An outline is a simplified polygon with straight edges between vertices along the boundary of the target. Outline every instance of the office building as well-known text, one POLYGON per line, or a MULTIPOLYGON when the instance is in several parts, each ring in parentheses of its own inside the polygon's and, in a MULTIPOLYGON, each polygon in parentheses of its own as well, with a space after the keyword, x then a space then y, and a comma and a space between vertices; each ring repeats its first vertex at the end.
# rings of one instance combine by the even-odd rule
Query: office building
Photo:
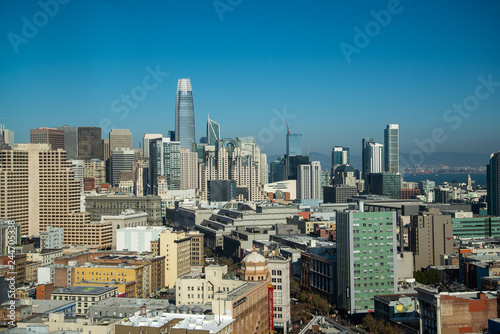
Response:
POLYGON ((109 158, 110 156, 110 152, 109 139, 103 139, 102 142, 102 149, 103 155, 102 160, 106 162, 109 158))
POLYGON ((130 130, 128 129, 112 129, 109 134, 109 148, 110 156, 114 150, 119 148, 123 148, 132 149, 132 134, 130 130))
POLYGON ((207 198, 209 202, 226 202, 231 200, 235 198, 236 194, 236 181, 232 180, 211 180, 207 182, 208 193, 207 198))
POLYGON ((145 134, 143 138, 143 158, 145 159, 149 159, 149 153, 150 141, 156 139, 160 139, 163 137, 162 134, 145 134))
POLYGON ((132 165, 135 159, 133 150, 125 148, 117 148, 112 150, 110 159, 111 163, 111 176, 110 181, 113 186, 118 186, 118 180, 121 172, 126 171, 132 171, 132 165))
POLYGON ((301 156, 302 154, 302 134, 296 133, 287 133, 286 136, 286 153, 287 157, 296 156, 301 156))
POLYGON ((218 140, 221 140, 220 131, 220 125, 219 123, 208 118, 207 125, 207 137, 206 135, 207 141, 205 142, 209 145, 215 146, 218 140))
POLYGON ((78 159, 78 128, 76 127, 72 127, 65 125, 61 127, 57 127, 56 129, 64 131, 64 149, 66 152, 67 159, 73 160, 74 159, 78 159))
POLYGON ((453 247, 453 227, 452 220, 450 215, 441 215, 439 208, 427 208, 426 211, 421 212, 417 215, 412 215, 411 218, 408 233, 408 238, 409 250, 414 253, 414 266, 415 270, 420 270, 429 266, 433 266, 440 265, 440 258, 441 254, 450 254, 454 252, 453 247))
POLYGON ((365 178, 365 189, 367 193, 371 194, 384 196, 388 196, 394 199, 401 199, 401 175, 397 174, 389 173, 369 173, 365 178))
POLYGON ((101 127, 78 127, 78 159, 86 161, 92 159, 102 159, 103 154, 102 149, 101 127))
POLYGON ((396 212, 363 212, 363 204, 360 211, 353 211, 337 212, 336 220, 337 260, 337 306, 352 315, 359 313, 374 312, 374 295, 394 294, 397 290, 397 271, 396 264, 397 258, 396 235, 396 212))
POLYGON ((8 245, 13 246, 12 243, 13 241, 15 245, 21 245, 21 227, 19 223, 16 223, 12 220, 0 220, 0 254, 9 254, 8 245))
POLYGON ((368 164, 367 174, 364 174, 365 180, 369 174, 376 173, 383 173, 383 145, 378 143, 368 143, 366 151, 368 164))
POLYGON ((192 149, 192 145, 196 142, 195 137, 195 119, 194 108, 193 93, 190 78, 184 78, 178 80, 176 99, 175 120, 175 141, 180 142, 181 148, 192 149))
POLYGON ((320 199, 322 190, 321 181, 321 166, 319 161, 313 161, 307 165, 298 165, 297 184, 297 199, 320 199))
POLYGON ((309 158, 309 156, 291 156, 286 158, 286 179, 289 180, 297 180, 298 166, 301 165, 309 164, 310 163, 309 158))
POLYGON ((272 183, 280 181, 285 180, 286 170, 286 168, 285 157, 281 156, 274 161, 270 163, 270 171, 269 180, 268 182, 272 183))
POLYGON ((353 187, 357 186, 356 185, 356 171, 352 166, 348 165, 341 165, 337 167, 336 167, 334 171, 333 178, 333 184, 336 185, 347 185, 353 187))
POLYGON ((363 178, 370 173, 370 157, 368 144, 375 143, 373 138, 362 138, 362 170, 363 178))
POLYGON ((500 151, 495 153, 491 154, 489 163, 487 166, 487 205, 488 215, 496 216, 500 216, 500 151))
POLYGON ((126 209, 118 215, 101 215, 101 221, 111 224, 112 228, 112 249, 116 249, 117 245, 117 230, 124 228, 133 228, 141 226, 147 226, 147 221, 148 215, 144 212, 136 212, 132 209, 126 209))
POLYGON ((399 124, 388 124, 384 132, 384 171, 388 173, 399 173, 399 124))
POLYGON ((3 119, 0 125, 0 150, 3 149, 12 149, 14 146, 14 131, 9 130, 4 128, 3 119))
MULTIPOLYGON (((153 139, 150 142, 149 174, 150 174, 149 180, 151 183, 151 188, 152 194, 158 194, 158 177, 162 176, 166 177, 166 179, 168 190, 180 190, 181 186, 181 152, 180 154, 181 144, 177 141, 171 141, 170 138, 153 139)), ((187 165, 187 171, 191 173, 191 181, 186 180, 186 184, 192 185, 192 168, 193 162, 191 161, 191 168, 187 165)), ((187 155, 189 160, 193 156, 187 155)))
POLYGON ((332 245, 317 245, 313 242, 310 247, 308 247, 306 251, 301 252, 300 257, 301 258, 300 263, 300 281, 301 289, 323 296, 331 305, 336 304, 337 296, 337 249, 333 242, 332 245))
POLYGON ((349 148, 340 146, 336 146, 332 148, 332 174, 333 174, 336 168, 342 165, 349 165, 350 163, 350 152, 349 148))
POLYGON ((264 184, 269 183, 269 167, 267 163, 267 154, 264 153, 260 153, 260 158, 259 181, 260 184, 264 184))
POLYGON ((336 184, 332 186, 323 187, 324 198, 323 196, 324 203, 347 203, 348 199, 353 197, 353 196, 357 195, 357 187, 344 184, 336 184))
POLYGON ((59 130, 55 128, 39 127, 39 128, 30 130, 30 143, 35 144, 50 144, 53 150, 61 149, 65 149, 64 134, 64 130, 59 130))

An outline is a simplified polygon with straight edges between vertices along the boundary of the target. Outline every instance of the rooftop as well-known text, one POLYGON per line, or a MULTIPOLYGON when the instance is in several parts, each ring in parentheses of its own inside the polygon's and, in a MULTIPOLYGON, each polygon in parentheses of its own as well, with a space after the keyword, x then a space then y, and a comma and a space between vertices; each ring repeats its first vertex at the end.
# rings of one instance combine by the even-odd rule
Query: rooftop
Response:
POLYGON ((33 314, 41 314, 57 309, 67 307, 69 307, 73 305, 77 305, 75 301, 53 300, 38 300, 34 299, 36 300, 32 300, 32 310, 33 314))
POLYGON ((111 291, 116 290, 116 287, 104 287, 82 286, 73 286, 75 287, 67 288, 61 288, 57 291, 55 291, 51 294, 75 294, 94 295, 98 295, 106 293, 111 291))

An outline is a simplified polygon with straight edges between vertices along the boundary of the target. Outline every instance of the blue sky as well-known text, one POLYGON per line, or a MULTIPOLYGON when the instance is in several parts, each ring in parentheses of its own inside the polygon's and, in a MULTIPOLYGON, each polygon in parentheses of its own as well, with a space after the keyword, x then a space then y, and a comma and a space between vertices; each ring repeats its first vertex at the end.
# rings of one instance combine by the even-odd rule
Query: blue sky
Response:
POLYGON ((401 153, 426 150, 415 143, 434 143, 434 151, 486 153, 500 150, 500 83, 500 44, 500 2, 494 0, 474 1, 320 1, 312 2, 300 1, 198 0, 176 1, 64 1, 55 8, 52 0, 42 0, 52 15, 45 14, 39 2, 4 0, 0 4, 0 115, 5 117, 6 128, 15 131, 16 142, 29 142, 29 129, 41 126, 97 126, 132 129, 135 147, 145 133, 166 133, 174 128, 175 95, 178 78, 191 77, 194 94, 197 139, 205 135, 207 114, 221 122, 222 137, 254 136, 267 154, 279 154, 285 152, 285 131, 281 118, 287 117, 291 132, 302 132, 305 152, 310 141, 311 151, 328 153, 334 145, 349 146, 353 154, 360 154, 361 137, 372 137, 383 143, 383 130, 388 123, 400 123, 401 153), (133 93, 139 98, 128 108, 128 114, 114 112, 117 106, 125 106, 120 95, 133 93), (146 78, 151 89, 144 89, 143 79, 156 69, 163 73, 158 82, 146 78), (453 104, 469 103, 470 112, 447 112, 453 104), (358 47, 348 61, 339 45, 358 47), (390 13, 383 25, 376 22, 373 13, 390 13), (363 44, 355 44, 356 30, 368 35, 363 44), (476 89, 485 80, 494 82, 488 87, 479 88, 481 99, 476 98, 476 89), (439 140, 433 139, 432 132, 440 128, 439 140), (29 30, 31 24, 37 31, 29 30))

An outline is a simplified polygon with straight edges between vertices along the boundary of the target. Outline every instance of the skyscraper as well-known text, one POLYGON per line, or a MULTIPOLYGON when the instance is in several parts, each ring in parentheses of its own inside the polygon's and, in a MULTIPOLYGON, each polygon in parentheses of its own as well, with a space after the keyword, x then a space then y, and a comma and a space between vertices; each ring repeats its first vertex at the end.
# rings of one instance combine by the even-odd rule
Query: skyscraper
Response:
POLYGON ((286 151, 287 157, 294 156, 298 156, 302 155, 302 134, 296 133, 287 133, 286 136, 286 151))
POLYGON ((366 137, 368 138, 362 138, 362 168, 363 178, 367 178, 366 177, 369 173, 370 160, 369 155, 368 145, 371 143, 374 143, 374 139, 370 138, 366 137))
POLYGON ((78 127, 78 159, 81 160, 102 159, 102 150, 101 127, 78 127))
POLYGON ((123 148, 132 149, 132 134, 130 130, 128 129, 112 129, 109 134, 109 144, 110 156, 114 150, 118 148, 123 148))
POLYGON ((14 132, 7 129, 5 129, 3 122, 3 118, 2 121, 0 125, 0 149, 11 148, 15 147, 14 146, 14 132))
POLYGON ((180 149, 180 190, 191 189, 196 189, 198 185, 198 154, 187 149, 180 149))
POLYGON ((345 165, 349 165, 350 163, 350 151, 348 147, 335 146, 332 150, 332 175, 335 171, 335 170, 338 166, 345 165))
POLYGON ((188 78, 178 79, 175 116, 175 141, 179 141, 182 148, 192 149, 192 144, 195 143, 195 119, 194 110, 193 93, 190 79, 188 78))
POLYGON ((144 159, 148 159, 149 157, 149 145, 151 140, 154 139, 162 138, 162 134, 145 134, 143 138, 143 155, 144 159))
POLYGON ((207 127, 207 144, 215 146, 217 141, 221 139, 220 136, 220 125, 219 123, 208 118, 207 127))
POLYGON ((151 140, 149 154, 150 154, 149 163, 149 168, 151 187, 151 193, 156 194, 158 190, 158 176, 165 176, 167 181, 167 186, 168 190, 180 190, 181 184, 181 166, 180 143, 176 141, 171 141, 170 138, 161 138, 157 139, 151 140))
POLYGON ((385 171, 391 173, 399 173, 399 124, 388 124, 384 132, 384 161, 385 171))
POLYGON ((110 181, 113 186, 118 186, 118 179, 120 175, 120 172, 125 171, 132 171, 132 165, 135 159, 134 152, 133 150, 126 148, 117 148, 113 150, 112 149, 110 158, 111 162, 111 174, 110 181))
POLYGON ((320 199, 322 190, 321 181, 321 165, 319 161, 311 161, 311 163, 306 165, 299 165, 297 171, 297 181, 296 185, 297 189, 297 198, 302 199, 320 199))
POLYGON ((487 166, 487 205, 488 215, 496 216, 500 215, 500 160, 500 152, 497 152, 490 155, 490 162, 487 166))
POLYGON ((383 145, 378 143, 374 143, 373 138, 362 138, 362 152, 363 178, 367 178, 368 174, 373 173, 379 173, 383 172, 383 159, 382 161, 383 153, 383 145))
POLYGON ((66 155, 67 159, 78 159, 78 128, 76 127, 71 127, 67 125, 65 125, 61 127, 57 127, 58 130, 63 130, 64 132, 64 148, 66 151, 66 155))

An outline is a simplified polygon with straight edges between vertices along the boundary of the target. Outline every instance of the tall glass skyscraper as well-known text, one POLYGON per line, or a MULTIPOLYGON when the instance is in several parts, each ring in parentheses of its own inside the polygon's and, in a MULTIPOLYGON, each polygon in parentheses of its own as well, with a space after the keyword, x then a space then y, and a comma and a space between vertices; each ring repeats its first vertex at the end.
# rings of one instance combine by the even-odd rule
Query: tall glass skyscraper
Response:
POLYGON ((368 147, 370 143, 374 143, 374 139, 370 137, 365 137, 367 138, 362 138, 362 166, 363 178, 366 178, 369 173, 370 165, 370 153, 368 147))
POLYGON ((399 173, 399 124, 388 124, 384 132, 384 163, 385 171, 387 172, 396 174, 399 173))
POLYGON ((287 133, 286 138, 286 153, 288 157, 293 156, 301 156, 302 154, 302 134, 294 133, 296 134, 287 133))
POLYGON ((487 207, 488 215, 496 216, 500 215, 500 152, 497 152, 490 155, 490 162, 487 166, 487 207))
POLYGON ((335 168, 341 165, 349 165, 350 163, 350 151, 348 147, 334 146, 332 150, 332 170, 335 171, 335 168))
POLYGON ((178 79, 176 103, 175 122, 175 141, 179 141, 182 148, 192 149, 192 144, 195 143, 195 125, 194 108, 193 95, 191 83, 189 78, 178 79))
POLYGON ((207 127, 207 144, 215 146, 217 141, 221 139, 220 136, 220 124, 208 118, 207 127))

